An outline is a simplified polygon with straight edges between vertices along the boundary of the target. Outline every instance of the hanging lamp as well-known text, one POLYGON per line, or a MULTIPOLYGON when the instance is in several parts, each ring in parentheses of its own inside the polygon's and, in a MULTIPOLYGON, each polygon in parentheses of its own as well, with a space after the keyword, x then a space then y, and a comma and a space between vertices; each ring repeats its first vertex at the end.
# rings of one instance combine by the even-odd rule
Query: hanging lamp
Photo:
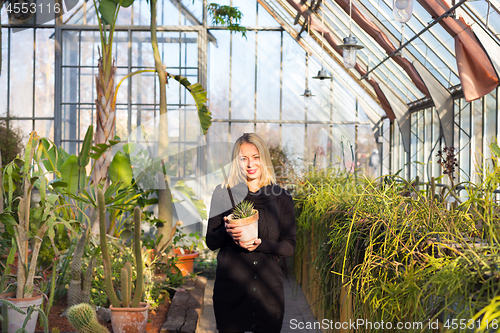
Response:
POLYGON ((411 19, 413 10, 413 0, 394 0, 393 5, 393 12, 395 19, 399 22, 403 24, 407 22, 411 19))
MULTIPOLYGON (((404 32, 405 24, 411 19, 413 10, 413 0, 394 0, 393 5, 393 13, 396 20, 402 24, 401 32, 401 36, 400 47, 404 44, 404 32)), ((403 49, 395 55, 403 57, 403 49)))
POLYGON ((308 109, 311 107, 312 103, 312 97, 316 95, 313 95, 310 89, 306 88, 304 92, 301 96, 305 97, 304 98, 304 104, 307 109, 308 109))
POLYGON ((321 68, 318 72, 318 74, 312 79, 319 79, 322 83, 327 79, 331 80, 332 78, 324 69, 323 63, 324 59, 323 57, 324 51, 324 12, 322 8, 320 6, 320 8, 322 12, 322 18, 321 25, 322 29, 321 34, 321 68))
POLYGON ((349 37, 344 37, 342 46, 341 44, 336 47, 343 50, 343 62, 345 67, 349 69, 355 67, 356 63, 357 54, 357 50, 365 48, 363 46, 357 45, 358 41, 357 41, 356 37, 352 36, 352 0, 350 0, 349 3, 350 8, 349 15, 349 37))

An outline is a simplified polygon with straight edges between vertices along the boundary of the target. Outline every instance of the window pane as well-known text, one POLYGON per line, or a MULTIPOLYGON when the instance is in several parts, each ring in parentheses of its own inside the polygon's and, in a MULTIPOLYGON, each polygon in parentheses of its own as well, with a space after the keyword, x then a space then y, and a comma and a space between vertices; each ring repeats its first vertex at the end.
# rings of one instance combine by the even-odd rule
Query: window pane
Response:
POLYGON ((244 38, 237 34, 233 34, 232 43, 232 49, 231 100, 231 119, 254 119, 254 115, 255 71, 255 32, 247 32, 247 39, 244 38))
MULTIPOLYGON (((1 69, 0 76, 0 117, 4 117, 7 116, 7 82, 8 64, 9 66, 8 59, 9 52, 8 45, 8 38, 10 30, 8 29, 2 29, 1 42, 2 59, 1 66, 0 71, 1 69)), ((6 11, 0 11, 2 14, 6 11)))
POLYGON ((287 148, 290 153, 289 157, 292 163, 297 163, 301 167, 302 167, 305 149, 305 126, 302 124, 282 124, 282 146, 287 148))
POLYGON ((36 33, 35 76, 35 117, 54 117, 54 60, 55 56, 54 51, 54 39, 48 38, 54 33, 54 29, 36 29, 36 33))
POLYGON ((258 61, 257 68, 257 119, 269 119, 278 120, 280 111, 280 68, 281 46, 281 32, 260 32, 258 35, 258 53, 257 57, 258 61))
POLYGON ((10 81, 10 116, 17 117, 33 117, 33 69, 34 65, 33 61, 34 51, 34 29, 27 29, 15 33, 11 33, 11 38, 10 45, 15 46, 10 49, 10 66, 11 70, 10 81))
POLYGON ((329 125, 317 124, 307 124, 307 141, 306 145, 307 149, 307 153, 305 157, 308 162, 315 168, 326 168, 330 164, 331 140, 331 134, 329 125))
POLYGON ((303 97, 301 96, 304 92, 305 88, 305 77, 306 73, 305 66, 305 51, 287 34, 283 34, 283 83, 282 81, 283 89, 282 120, 305 120, 305 113, 303 97))
POLYGON ((209 104, 209 108, 212 113, 213 118, 225 119, 229 118, 229 44, 229 32, 213 30, 211 32, 217 40, 217 46, 209 42, 208 82, 209 104))
POLYGON ((279 135, 279 124, 273 123, 257 123, 257 126, 256 133, 260 136, 267 142, 270 147, 274 147, 279 145, 280 144, 279 135))

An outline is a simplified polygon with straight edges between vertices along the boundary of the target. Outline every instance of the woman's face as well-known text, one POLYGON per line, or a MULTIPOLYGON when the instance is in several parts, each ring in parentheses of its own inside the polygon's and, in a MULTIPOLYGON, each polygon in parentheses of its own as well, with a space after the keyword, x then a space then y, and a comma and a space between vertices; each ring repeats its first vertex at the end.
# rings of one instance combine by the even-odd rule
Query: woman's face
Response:
POLYGON ((260 179, 262 174, 262 168, 259 151, 255 145, 251 143, 245 142, 240 146, 239 161, 240 166, 247 177, 247 182, 255 179, 260 179))

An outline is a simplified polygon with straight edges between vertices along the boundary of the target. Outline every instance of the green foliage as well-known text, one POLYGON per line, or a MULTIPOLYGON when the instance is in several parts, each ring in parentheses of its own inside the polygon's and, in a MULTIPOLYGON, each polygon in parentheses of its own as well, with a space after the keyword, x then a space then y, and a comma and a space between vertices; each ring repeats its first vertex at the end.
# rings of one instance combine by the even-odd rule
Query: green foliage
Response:
MULTIPOLYGON (((320 292, 319 303, 326 318, 336 318, 340 310, 340 286, 348 286, 354 301, 354 318, 363 318, 372 322, 425 322, 439 318, 444 322, 448 319, 495 318, 500 294, 498 287, 500 272, 500 250, 497 245, 500 234, 500 226, 496 223, 500 209, 493 191, 500 185, 500 169, 497 158, 493 157, 493 165, 482 168, 482 184, 468 184, 467 196, 462 203, 455 207, 446 207, 446 200, 436 200, 435 183, 428 183, 429 193, 418 188, 425 186, 417 181, 409 183, 396 177, 384 179, 380 182, 357 180, 350 175, 328 171, 321 173, 316 172, 306 175, 299 184, 295 199, 298 230, 296 255, 297 279, 308 276, 313 288, 318 288, 320 292), (311 271, 301 271, 302 262, 310 262, 311 271)), ((454 189, 446 189, 439 198, 446 198, 454 189)))
POLYGON ((196 194, 192 188, 190 186, 186 185, 184 180, 179 180, 175 185, 173 189, 178 191, 185 195, 193 204, 196 208, 202 219, 207 219, 207 215, 206 206, 203 200, 202 199, 198 199, 196 198, 196 194))
POLYGON ((85 303, 81 303, 73 306, 68 309, 67 318, 71 325, 80 333, 109 333, 109 330, 98 322, 95 311, 90 305, 85 303))
POLYGON ((115 155, 110 165, 108 175, 112 182, 119 182, 122 184, 120 188, 122 189, 128 187, 132 182, 133 174, 131 165, 129 160, 125 154, 119 151, 115 155))
MULTIPOLYGON (((111 263, 111 280, 117 282, 121 280, 120 272, 127 262, 133 263, 132 266, 132 279, 135 279, 136 275, 136 271, 134 267, 135 264, 132 250, 128 247, 124 245, 123 241, 110 238, 108 241, 108 245, 110 257, 115 258, 111 263)), ((96 306, 109 307, 109 301, 106 294, 104 266, 103 263, 101 255, 97 257, 96 265, 93 269, 94 273, 91 285, 91 303, 96 306)))
POLYGON ((253 204, 252 202, 244 200, 237 205, 236 206, 233 211, 232 215, 232 219, 236 220, 239 219, 243 219, 251 216, 255 214, 256 212, 254 209, 253 204))
POLYGON ((122 283, 121 288, 122 301, 119 300, 115 292, 112 278, 111 263, 106 236, 105 202, 102 190, 98 189, 97 193, 99 216, 100 234, 101 248, 103 260, 106 293, 111 304, 115 307, 128 307, 137 308, 142 297, 144 284, 143 275, 143 267, 141 241, 141 210, 137 206, 134 211, 134 253, 136 264, 136 271, 137 273, 135 287, 135 292, 131 302, 129 303, 131 296, 131 284, 129 274, 132 270, 129 262, 121 271, 126 275, 120 278, 122 283))
POLYGON ((184 233, 183 228, 180 224, 176 224, 175 228, 174 226, 175 232, 172 241, 173 247, 180 249, 183 254, 185 252, 190 253, 196 250, 194 249, 199 246, 201 237, 198 233, 190 233, 188 234, 184 233))
POLYGON ((167 72, 167 76, 176 80, 188 90, 191 94, 195 102, 198 111, 198 115, 200 122, 203 134, 206 135, 211 124, 212 119, 211 117, 211 113, 208 109, 206 104, 207 102, 207 92, 200 83, 191 84, 188 79, 179 75, 172 75, 167 72))
POLYGON ((3 167, 7 165, 16 158, 17 155, 20 155, 23 149, 22 138, 19 132, 11 127, 7 127, 7 122, 4 120, 0 120, 0 148, 2 163, 3 167))
POLYGON ((210 3, 207 8, 209 13, 212 17, 212 24, 215 25, 226 26, 228 30, 236 32, 241 32, 245 38, 247 29, 239 24, 243 16, 240 10, 236 7, 229 6, 225 5, 220 5, 216 3, 210 3))

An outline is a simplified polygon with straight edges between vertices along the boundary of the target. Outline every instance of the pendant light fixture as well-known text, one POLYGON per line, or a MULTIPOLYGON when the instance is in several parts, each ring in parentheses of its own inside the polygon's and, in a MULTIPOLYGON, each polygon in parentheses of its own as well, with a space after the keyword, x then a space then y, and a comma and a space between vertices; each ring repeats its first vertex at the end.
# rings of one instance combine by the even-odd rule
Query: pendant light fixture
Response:
MULTIPOLYGON (((350 8, 349 15, 349 37, 345 37, 343 40, 343 44, 336 47, 343 50, 343 62, 345 67, 349 69, 350 68, 354 68, 356 64, 357 50, 364 48, 363 46, 357 45, 358 41, 357 41, 356 37, 352 36, 352 0, 350 0, 349 3, 350 8)), ((405 0, 400 0, 403 1, 405 0)))
MULTIPOLYGON (((306 85, 305 90, 303 94, 300 96, 303 96, 304 100, 304 105, 306 109, 310 108, 312 104, 312 97, 314 96, 309 88, 308 84, 309 80, 308 81, 309 65, 309 54, 310 53, 306 52, 306 64, 305 87, 306 85)), ((309 23, 308 21, 307 27, 308 31, 307 30, 309 36, 310 34, 309 27, 309 23)))
POLYGON ((321 68, 318 72, 318 74, 312 79, 319 79, 321 83, 324 83, 324 80, 331 80, 332 78, 324 69, 323 63, 324 59, 323 57, 324 51, 324 12, 323 10, 320 6, 319 8, 322 12, 322 18, 321 25, 322 29, 321 34, 321 68))
MULTIPOLYGON (((411 19, 413 10, 413 0, 393 0, 393 13, 396 20, 402 24, 401 32, 401 36, 400 47, 404 44, 404 32, 405 24, 411 19)), ((395 55, 403 57, 403 49, 395 55)))
POLYGON ((394 0, 393 5, 393 12, 395 19, 399 22, 403 24, 407 22, 411 19, 413 10, 413 0, 394 0))
POLYGON ((307 109, 311 109, 310 108, 312 104, 312 97, 316 95, 313 95, 310 89, 306 88, 304 92, 301 96, 305 97, 304 98, 304 105, 307 109))

